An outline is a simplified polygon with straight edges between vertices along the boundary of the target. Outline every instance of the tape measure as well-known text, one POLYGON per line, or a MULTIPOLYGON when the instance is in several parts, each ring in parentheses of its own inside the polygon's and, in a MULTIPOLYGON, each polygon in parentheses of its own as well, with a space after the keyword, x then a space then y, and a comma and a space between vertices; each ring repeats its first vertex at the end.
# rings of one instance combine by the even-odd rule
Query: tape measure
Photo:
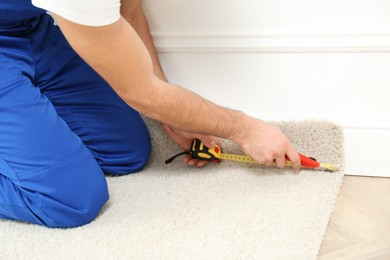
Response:
MULTIPOLYGON (((223 160, 235 161, 245 163, 251 163, 260 164, 248 156, 244 155, 222 153, 222 149, 217 145, 213 148, 209 148, 202 143, 199 139, 194 139, 189 150, 178 154, 167 160, 164 162, 167 164, 174 160, 178 156, 185 154, 190 154, 194 158, 201 160, 211 161, 215 163, 219 163, 223 160)), ((317 162, 314 158, 308 157, 299 153, 300 158, 302 167, 312 169, 318 169, 330 171, 339 171, 339 165, 326 164, 317 162)), ((291 167, 293 166, 292 162, 286 159, 286 166, 291 167)))

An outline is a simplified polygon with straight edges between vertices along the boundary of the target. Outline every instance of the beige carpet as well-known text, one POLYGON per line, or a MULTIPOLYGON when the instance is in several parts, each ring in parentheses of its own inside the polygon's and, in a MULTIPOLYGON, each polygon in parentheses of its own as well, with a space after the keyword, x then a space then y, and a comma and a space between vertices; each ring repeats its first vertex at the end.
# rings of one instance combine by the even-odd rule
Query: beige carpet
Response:
MULTIPOLYGON (((226 162, 217 165, 211 164, 202 169, 187 167, 179 159, 168 165, 164 165, 164 160, 179 151, 166 137, 155 123, 149 122, 154 145, 153 155, 148 167, 142 173, 121 177, 108 177, 111 199, 97 219, 90 224, 79 228, 66 230, 50 229, 34 225, 9 221, 0 221, 0 259, 300 259, 316 259, 329 220, 343 179, 343 173, 303 171, 298 175, 294 175, 291 170, 279 170, 272 168, 264 168, 254 165, 226 162)), ((342 134, 341 129, 332 123, 321 121, 305 121, 301 122, 281 122, 277 123, 290 138, 297 149, 304 154, 316 157, 319 161, 338 164, 343 164, 342 134)), ((227 152, 237 151, 237 147, 229 142, 224 142, 223 148, 227 152)))

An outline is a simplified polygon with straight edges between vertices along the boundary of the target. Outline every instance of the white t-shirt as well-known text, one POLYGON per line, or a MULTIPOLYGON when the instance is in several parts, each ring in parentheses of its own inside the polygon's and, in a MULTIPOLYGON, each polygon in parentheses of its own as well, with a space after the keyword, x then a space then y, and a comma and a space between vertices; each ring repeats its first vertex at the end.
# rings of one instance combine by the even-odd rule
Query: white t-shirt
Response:
POLYGON ((54 13, 59 15, 71 21, 82 25, 93 26, 99 26, 108 25, 113 23, 117 21, 120 17, 120 0, 32 0, 32 4, 38 7, 54 13))

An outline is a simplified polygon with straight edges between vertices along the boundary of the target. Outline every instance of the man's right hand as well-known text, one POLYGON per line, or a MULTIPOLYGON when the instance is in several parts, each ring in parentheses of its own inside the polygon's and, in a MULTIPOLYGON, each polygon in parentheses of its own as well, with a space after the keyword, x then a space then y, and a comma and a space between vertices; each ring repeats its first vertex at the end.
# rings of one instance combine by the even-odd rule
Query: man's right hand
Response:
POLYGON ((239 130, 235 137, 231 138, 241 146, 246 155, 262 164, 269 166, 273 165, 275 163, 277 167, 282 168, 286 165, 286 159, 288 159, 292 162, 294 171, 297 173, 301 165, 299 154, 297 152, 291 145, 288 139, 280 129, 261 120, 248 117, 247 116, 240 126, 241 130, 239 130))

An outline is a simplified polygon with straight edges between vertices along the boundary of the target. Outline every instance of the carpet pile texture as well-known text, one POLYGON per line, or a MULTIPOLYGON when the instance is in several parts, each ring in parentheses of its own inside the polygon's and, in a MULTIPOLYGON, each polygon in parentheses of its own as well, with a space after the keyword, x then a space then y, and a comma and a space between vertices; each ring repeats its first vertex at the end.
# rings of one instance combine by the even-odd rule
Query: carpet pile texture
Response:
MULTIPOLYGON (((141 172, 123 177, 107 177, 110 193, 110 200, 99 215, 91 224, 73 229, 51 229, 24 223, 0 220, 0 259, 301 259, 316 259, 343 180, 343 171, 333 173, 318 171, 303 170, 296 176, 291 169, 279 169, 226 161, 219 164, 210 164, 201 169, 187 166, 178 158, 168 166, 164 164, 165 159, 179 152, 179 148, 170 141, 155 121, 147 120, 153 143, 153 150, 149 165, 141 172)), ((331 122, 316 120, 299 121, 271 122, 281 128, 299 152, 314 157, 321 162, 343 165, 343 146, 342 129, 331 122)), ((222 148, 225 152, 240 153, 239 147, 231 142, 224 140, 222 148)))

